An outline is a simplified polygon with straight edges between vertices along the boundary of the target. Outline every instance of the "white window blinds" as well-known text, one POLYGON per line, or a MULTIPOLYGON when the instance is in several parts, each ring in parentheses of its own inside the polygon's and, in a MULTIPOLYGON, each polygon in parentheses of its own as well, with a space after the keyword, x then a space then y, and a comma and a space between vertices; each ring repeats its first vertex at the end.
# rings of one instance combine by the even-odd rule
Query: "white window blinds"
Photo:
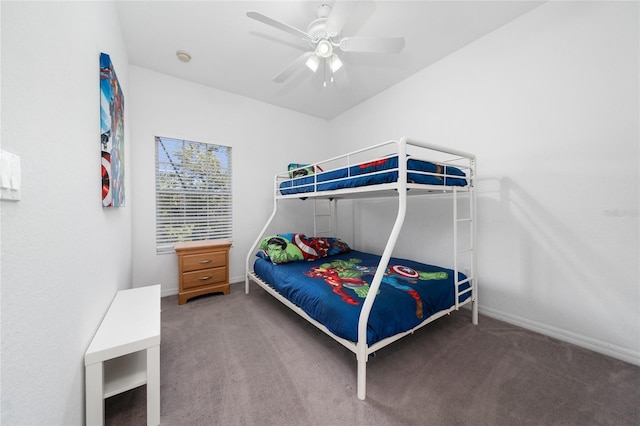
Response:
POLYGON ((226 146, 161 137, 156 137, 156 253, 166 253, 173 252, 173 245, 177 242, 217 239, 232 240, 231 148, 226 146))

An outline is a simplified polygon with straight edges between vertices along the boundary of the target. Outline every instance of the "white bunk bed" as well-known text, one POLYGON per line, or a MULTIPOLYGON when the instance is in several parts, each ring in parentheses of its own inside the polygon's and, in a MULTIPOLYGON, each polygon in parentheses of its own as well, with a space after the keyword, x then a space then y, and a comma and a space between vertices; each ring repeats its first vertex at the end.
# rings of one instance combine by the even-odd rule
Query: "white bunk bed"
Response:
MULTIPOLYGON (((249 282, 253 281, 284 304, 357 355, 357 397, 364 401, 366 394, 366 363, 370 354, 464 305, 471 305, 473 324, 477 324, 478 318, 475 236, 475 156, 464 152, 423 142, 401 138, 312 164, 304 167, 317 173, 299 178, 290 170, 276 175, 274 181, 274 204, 272 213, 246 257, 246 269, 245 292, 249 294, 249 282), (281 202, 292 199, 327 199, 331 201, 332 227, 335 232, 335 217, 336 199, 392 197, 397 198, 398 210, 393 227, 372 279, 357 320, 357 339, 348 339, 338 335, 276 289, 254 270, 253 262, 261 242, 277 214, 281 202), (453 248, 452 253, 453 291, 455 295, 452 305, 431 314, 414 327, 386 337, 369 345, 367 335, 371 312, 404 222, 407 206, 407 196, 422 196, 432 194, 448 194, 453 201, 452 227, 453 248), (390 169, 376 170, 370 174, 389 174, 391 181, 370 185, 350 187, 351 183, 341 184, 354 178, 352 171, 362 166, 381 163, 386 159, 395 159, 397 164, 390 169), (410 165, 410 159, 437 166, 435 171, 416 171, 415 167, 410 165), (415 182, 420 180, 425 177, 427 183, 436 179, 436 184, 415 182), (337 185, 338 189, 326 188, 326 182, 337 185), (463 208, 458 207, 461 201, 468 202, 463 208), (458 241, 462 234, 465 240, 464 245, 458 241)), ((317 233, 315 217, 313 230, 317 233)))

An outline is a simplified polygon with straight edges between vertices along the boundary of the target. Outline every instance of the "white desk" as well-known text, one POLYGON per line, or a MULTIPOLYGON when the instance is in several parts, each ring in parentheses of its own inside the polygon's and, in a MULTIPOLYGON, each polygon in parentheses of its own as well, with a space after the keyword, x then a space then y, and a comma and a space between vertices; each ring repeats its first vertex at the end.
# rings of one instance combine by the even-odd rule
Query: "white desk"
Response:
POLYGON ((104 399, 147 383, 147 425, 160 425, 160 334, 161 330, 160 315, 160 285, 118 291, 112 303, 85 354, 86 392, 86 425, 104 425, 104 399))

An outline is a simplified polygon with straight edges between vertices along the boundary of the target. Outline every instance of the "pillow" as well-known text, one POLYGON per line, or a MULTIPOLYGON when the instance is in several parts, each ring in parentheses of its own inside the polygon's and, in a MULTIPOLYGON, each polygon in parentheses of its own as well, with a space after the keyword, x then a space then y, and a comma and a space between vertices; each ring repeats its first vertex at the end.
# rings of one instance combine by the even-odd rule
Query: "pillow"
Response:
POLYGON ((315 174, 315 170, 322 171, 322 170, 319 166, 315 166, 306 164, 290 163, 288 166, 289 178, 296 178, 315 174))
MULTIPOLYGON (((302 252, 288 239, 280 235, 273 235, 263 238, 259 246, 259 247, 268 257, 274 264, 286 263, 298 260, 303 260, 302 252)), ((259 257, 263 257, 259 253, 259 257)))
POLYGON ((304 234, 294 233, 288 234, 280 234, 264 237, 259 246, 260 251, 256 255, 259 257, 270 260, 273 264, 279 264, 302 260, 310 261, 350 251, 350 247, 342 240, 336 238, 306 237, 304 234))
POLYGON ((326 238, 328 242, 330 247, 327 251, 326 256, 330 256, 342 253, 346 253, 351 251, 351 250, 347 243, 338 238, 334 238, 330 237, 331 238, 326 238))

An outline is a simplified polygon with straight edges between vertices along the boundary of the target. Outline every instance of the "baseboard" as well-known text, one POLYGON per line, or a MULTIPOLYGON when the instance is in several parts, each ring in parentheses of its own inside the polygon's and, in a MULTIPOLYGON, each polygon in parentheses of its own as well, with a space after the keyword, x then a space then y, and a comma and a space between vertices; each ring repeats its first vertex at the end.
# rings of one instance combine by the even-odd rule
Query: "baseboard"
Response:
POLYGON ((230 285, 239 284, 244 285, 245 283, 245 277, 243 274, 242 276, 234 277, 230 277, 230 285))
POLYGON ((168 289, 163 289, 161 292, 161 297, 164 297, 178 295, 178 287, 174 287, 176 288, 168 289))
POLYGON ((585 348, 632 364, 640 366, 640 352, 633 351, 622 347, 574 333, 551 326, 492 309, 483 307, 479 305, 479 313, 541 334, 585 348))

